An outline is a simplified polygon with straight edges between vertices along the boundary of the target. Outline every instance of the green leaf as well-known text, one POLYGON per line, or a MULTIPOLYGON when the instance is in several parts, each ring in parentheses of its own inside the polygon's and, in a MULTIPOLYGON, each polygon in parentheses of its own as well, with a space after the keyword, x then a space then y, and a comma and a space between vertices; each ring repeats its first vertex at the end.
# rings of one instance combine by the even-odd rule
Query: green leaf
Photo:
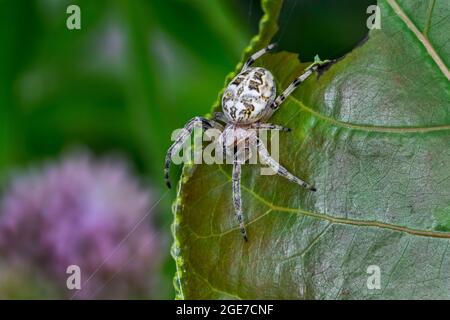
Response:
MULTIPOLYGON (((282 106, 270 121, 293 128, 292 132, 280 134, 280 162, 296 175, 316 185, 317 193, 308 192, 278 176, 261 176, 258 165, 244 165, 242 178, 244 211, 249 238, 247 244, 241 237, 235 217, 231 196, 230 165, 185 165, 174 210, 175 214, 173 254, 177 263, 175 282, 179 299, 359 299, 450 298, 450 149, 450 92, 448 68, 449 52, 450 2, 440 1, 380 0, 381 28, 372 30, 367 41, 330 67, 319 76, 310 77, 282 106), (369 289, 367 283, 371 281, 368 266, 379 266, 381 289, 369 289)), ((278 91, 286 87, 308 64, 301 64, 295 54, 283 52, 266 55, 258 64, 272 71, 278 82, 278 91)), ((251 51, 266 45, 277 29, 274 23, 280 8, 279 1, 262 1, 266 13, 259 37, 252 40, 251 51)))

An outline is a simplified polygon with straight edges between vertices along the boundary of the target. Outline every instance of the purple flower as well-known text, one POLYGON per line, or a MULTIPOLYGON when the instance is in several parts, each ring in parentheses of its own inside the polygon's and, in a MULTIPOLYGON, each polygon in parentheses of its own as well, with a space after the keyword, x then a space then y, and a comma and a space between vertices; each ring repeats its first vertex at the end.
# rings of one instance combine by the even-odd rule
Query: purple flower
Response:
POLYGON ((29 269, 42 273, 56 285, 66 297, 72 296, 77 291, 69 291, 66 286, 67 275, 66 270, 69 265, 76 265, 80 267, 82 288, 76 294, 76 298, 118 298, 141 297, 148 298, 152 284, 152 272, 158 259, 158 250, 161 240, 153 228, 147 216, 152 205, 151 192, 140 185, 136 178, 132 176, 124 162, 111 159, 95 160, 85 152, 66 155, 60 163, 51 163, 14 178, 4 196, 1 204, 0 227, 0 252, 11 261, 27 265, 29 269))

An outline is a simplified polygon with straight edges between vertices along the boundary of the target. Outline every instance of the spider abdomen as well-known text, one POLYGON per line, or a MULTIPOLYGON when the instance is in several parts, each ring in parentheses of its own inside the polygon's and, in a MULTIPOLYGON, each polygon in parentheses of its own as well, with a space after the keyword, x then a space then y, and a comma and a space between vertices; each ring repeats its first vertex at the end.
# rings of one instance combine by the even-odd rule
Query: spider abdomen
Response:
POLYGON ((271 105, 275 99, 276 89, 273 75, 266 69, 258 67, 259 68, 248 68, 236 76, 229 84, 222 97, 222 108, 225 115, 232 123, 241 124, 249 124, 260 120, 270 115, 272 111, 271 105))

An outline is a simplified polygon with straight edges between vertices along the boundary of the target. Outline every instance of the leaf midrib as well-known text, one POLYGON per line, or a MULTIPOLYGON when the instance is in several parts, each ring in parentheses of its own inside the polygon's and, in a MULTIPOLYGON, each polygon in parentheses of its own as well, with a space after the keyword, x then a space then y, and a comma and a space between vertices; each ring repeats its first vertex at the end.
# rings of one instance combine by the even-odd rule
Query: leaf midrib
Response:
MULTIPOLYGON (((447 79, 450 81, 450 72, 445 64, 437 53, 427 37, 418 30, 418 29, 395 0, 386 0, 386 1, 396 14, 406 25, 414 34, 424 47, 432 59, 447 79)), ((431 18, 428 19, 431 20, 431 18)))

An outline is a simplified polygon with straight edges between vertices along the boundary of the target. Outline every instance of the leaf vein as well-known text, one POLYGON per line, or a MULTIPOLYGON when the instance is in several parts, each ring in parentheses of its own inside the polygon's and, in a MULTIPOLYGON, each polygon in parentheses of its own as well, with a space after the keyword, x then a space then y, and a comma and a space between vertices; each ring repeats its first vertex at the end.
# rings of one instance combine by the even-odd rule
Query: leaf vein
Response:
MULTIPOLYGON (((331 223, 367 227, 374 227, 396 231, 411 234, 417 236, 450 239, 450 233, 427 230, 415 229, 403 226, 372 220, 358 220, 354 219, 337 217, 322 213, 318 213, 300 209, 278 206, 268 201, 252 190, 244 185, 242 185, 243 190, 248 192, 256 199, 270 208, 274 211, 278 211, 301 214, 323 220, 331 221, 331 223)), ((225 177, 227 177, 231 182, 231 177, 223 170, 222 166, 219 166, 219 169, 225 177)))
POLYGON ((434 61, 446 78, 450 81, 450 72, 447 67, 424 34, 421 33, 414 24, 405 13, 395 0, 386 0, 387 2, 397 15, 406 25, 414 34, 417 38, 422 44, 427 51, 430 56, 434 61))
POLYGON ((298 104, 300 108, 316 117, 321 119, 336 126, 343 127, 350 129, 362 131, 375 132, 398 133, 421 133, 426 132, 439 131, 450 130, 450 125, 441 125, 426 127, 393 127, 377 126, 363 125, 346 122, 335 119, 324 115, 318 112, 307 106, 302 102, 293 96, 287 98, 290 99, 295 103, 298 104))

